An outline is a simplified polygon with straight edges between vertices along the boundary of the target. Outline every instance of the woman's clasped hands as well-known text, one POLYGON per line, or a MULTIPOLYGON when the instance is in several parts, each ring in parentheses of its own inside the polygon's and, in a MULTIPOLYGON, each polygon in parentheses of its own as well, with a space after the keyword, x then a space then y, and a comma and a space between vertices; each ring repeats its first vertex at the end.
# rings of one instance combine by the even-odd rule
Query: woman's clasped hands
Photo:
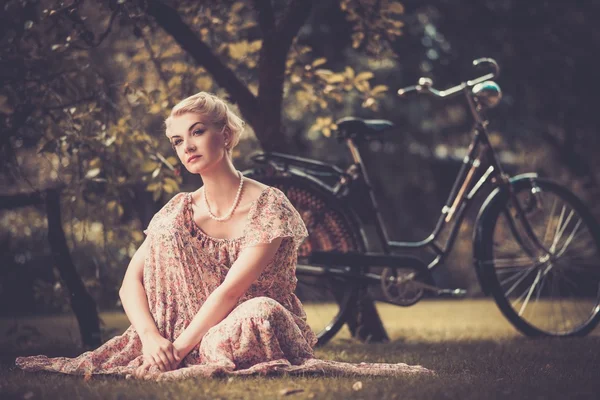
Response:
POLYGON ((136 378, 140 379, 145 377, 149 372, 154 365, 160 372, 165 372, 177 369, 178 366, 184 356, 176 348, 171 342, 163 337, 157 332, 140 337, 142 342, 144 360, 142 365, 136 369, 133 375, 136 378))

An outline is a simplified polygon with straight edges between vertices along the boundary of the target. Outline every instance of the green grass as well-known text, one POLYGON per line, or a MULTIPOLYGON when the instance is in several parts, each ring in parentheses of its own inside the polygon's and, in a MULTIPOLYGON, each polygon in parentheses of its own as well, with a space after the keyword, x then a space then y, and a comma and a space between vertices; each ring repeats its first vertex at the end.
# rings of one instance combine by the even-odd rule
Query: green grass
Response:
MULTIPOLYGON (((517 332, 503 317, 492 302, 487 300, 465 300, 461 301, 426 301, 409 308, 402 308, 382 305, 378 307, 392 341, 386 344, 362 344, 350 339, 347 332, 342 332, 329 344, 316 352, 318 357, 343 361, 402 362, 425 365, 439 374, 433 377, 362 378, 305 376, 215 378, 210 380, 196 379, 166 383, 131 381, 108 377, 97 377, 85 382, 83 377, 46 373, 26 373, 12 367, 15 355, 40 354, 75 356, 82 351, 72 344, 78 340, 75 321, 69 317, 19 319, 24 324, 36 325, 44 339, 44 345, 12 338, 0 338, 0 398, 37 399, 41 398, 72 399, 120 399, 141 398, 156 399, 171 398, 184 399, 217 398, 228 399, 245 398, 270 399, 287 398, 344 399, 348 398, 375 399, 469 399, 496 398, 519 399, 597 399, 600 391, 599 372, 600 327, 586 338, 552 339, 529 339, 517 332), (286 396, 281 390, 298 388, 303 390, 286 396), (353 384, 362 381, 362 390, 353 390, 353 384)), ((128 325, 126 317, 118 313, 104 313, 102 317, 107 327, 116 329, 113 334, 122 332, 128 325)), ((0 320, 3 334, 14 320, 0 320)))

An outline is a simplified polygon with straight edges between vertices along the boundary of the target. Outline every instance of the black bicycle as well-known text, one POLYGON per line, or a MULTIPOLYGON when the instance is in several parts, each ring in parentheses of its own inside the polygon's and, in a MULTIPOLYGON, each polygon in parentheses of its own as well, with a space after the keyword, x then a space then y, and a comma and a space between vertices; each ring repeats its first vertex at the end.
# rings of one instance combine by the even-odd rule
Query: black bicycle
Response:
POLYGON ((492 295, 503 314, 519 330, 527 336, 579 336, 588 334, 600 321, 600 228, 593 216, 579 198, 562 185, 530 173, 509 177, 502 168, 489 139, 485 111, 497 105, 501 98, 501 90, 494 80, 499 75, 499 66, 492 58, 474 60, 473 65, 490 68, 492 72, 443 91, 435 90, 430 79, 421 77, 417 85, 398 90, 400 97, 416 92, 443 98, 463 94, 474 117, 472 142, 434 230, 426 239, 416 242, 390 241, 357 144, 380 136, 394 126, 390 121, 345 118, 337 122, 336 138, 348 146, 354 162, 346 170, 315 160, 278 153, 262 153, 252 157, 257 166, 244 174, 281 189, 302 215, 310 235, 299 250, 296 293, 307 310, 309 324, 318 335, 320 344, 327 343, 346 322, 354 334, 361 325, 357 304, 365 297, 368 286, 379 283, 386 302, 402 306, 412 305, 427 295, 465 296, 466 291, 461 289, 442 289, 434 285, 431 272, 442 264, 452 248, 466 211, 482 188, 491 185, 491 193, 480 208, 474 227, 474 267, 483 292, 492 295), (368 253, 363 223, 374 220, 383 253, 368 253), (417 249, 428 249, 432 259, 428 261, 410 254, 417 249))

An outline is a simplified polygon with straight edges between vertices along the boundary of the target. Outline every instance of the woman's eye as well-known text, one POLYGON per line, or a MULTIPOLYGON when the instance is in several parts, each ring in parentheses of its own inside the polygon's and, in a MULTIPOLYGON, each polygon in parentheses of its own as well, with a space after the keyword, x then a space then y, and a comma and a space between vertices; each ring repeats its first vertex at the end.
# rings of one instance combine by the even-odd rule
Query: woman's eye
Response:
POLYGON ((192 133, 197 134, 201 134, 205 131, 201 130, 196 130, 192 133))
POLYGON ((181 140, 175 140, 173 143, 174 146, 177 146, 180 142, 181 144, 181 140))

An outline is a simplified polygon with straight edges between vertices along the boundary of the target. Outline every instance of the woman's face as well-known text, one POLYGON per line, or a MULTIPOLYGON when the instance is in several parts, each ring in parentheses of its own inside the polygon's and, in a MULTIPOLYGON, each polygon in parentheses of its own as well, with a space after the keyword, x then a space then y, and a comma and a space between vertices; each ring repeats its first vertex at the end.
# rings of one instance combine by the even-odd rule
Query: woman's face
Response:
POLYGON ((187 169, 190 173, 199 174, 215 165, 222 160, 226 153, 225 144, 225 137, 223 133, 223 127, 218 127, 211 123, 209 118, 203 115, 194 113, 186 113, 182 115, 172 117, 169 131, 167 135, 181 162, 187 169))

